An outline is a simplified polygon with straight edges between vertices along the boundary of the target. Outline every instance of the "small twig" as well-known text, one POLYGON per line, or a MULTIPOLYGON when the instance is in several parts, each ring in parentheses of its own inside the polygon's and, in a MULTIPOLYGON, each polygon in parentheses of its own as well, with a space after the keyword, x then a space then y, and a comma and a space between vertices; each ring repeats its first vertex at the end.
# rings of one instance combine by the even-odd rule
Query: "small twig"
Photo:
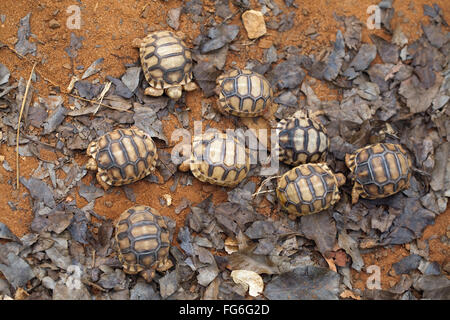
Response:
POLYGON ((92 263, 91 267, 94 268, 95 266, 96 252, 95 248, 94 250, 93 248, 92 259, 92 263))
MULTIPOLYGON (((97 101, 84 98, 71 93, 65 89, 60 85, 56 83, 47 77, 38 69, 34 70, 46 81, 48 82, 52 85, 60 88, 61 92, 62 93, 82 101, 89 102, 93 104, 97 104, 100 106, 106 107, 107 108, 111 108, 111 106, 97 101)), ((30 63, 34 61, 24 56, 19 53, 13 48, 9 46, 5 46, 7 48, 13 52, 20 58, 25 60, 30 63)), ((129 110, 124 110, 124 112, 132 112, 129 110)), ((35 65, 38 62, 34 62, 35 65)))
POLYGON ((20 124, 26 102, 28 95, 29 88, 31 83, 32 76, 37 63, 36 61, 33 65, 29 78, 27 82, 25 90, 19 115, 18 122, 16 140, 16 170, 17 188, 18 191, 20 183, 19 180, 19 174, 20 176, 19 169, 19 144, 20 128, 20 124))
POLYGON ((86 279, 82 279, 82 282, 87 285, 95 288, 103 292, 107 292, 108 290, 105 289, 99 285, 90 281, 86 279))
POLYGON ((252 197, 254 197, 261 194, 269 193, 275 191, 274 189, 269 190, 265 191, 261 191, 262 187, 268 182, 274 179, 282 177, 280 176, 271 176, 273 177, 266 178, 262 183, 258 189, 253 195, 252 193, 252 197))
POLYGON ((102 91, 100 95, 100 96, 97 108, 95 110, 93 113, 95 115, 98 111, 102 102, 104 97, 109 90, 112 83, 108 81, 102 91))
POLYGON ((160 158, 159 161, 171 174, 172 176, 177 172, 173 172, 160 158))
POLYGON ((270 189, 268 190, 262 191, 258 191, 253 194, 252 193, 252 197, 253 197, 263 194, 270 193, 275 191, 275 189, 270 189))
POLYGON ((107 219, 105 217, 98 214, 94 211, 92 210, 88 210, 86 211, 97 219, 102 221, 106 221, 107 219))

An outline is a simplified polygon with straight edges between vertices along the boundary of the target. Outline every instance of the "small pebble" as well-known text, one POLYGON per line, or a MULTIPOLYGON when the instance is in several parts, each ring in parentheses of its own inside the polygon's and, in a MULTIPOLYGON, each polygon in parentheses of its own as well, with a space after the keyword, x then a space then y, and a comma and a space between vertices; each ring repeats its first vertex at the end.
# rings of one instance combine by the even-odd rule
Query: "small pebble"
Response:
POLYGON ((61 24, 55 19, 53 19, 49 21, 49 26, 51 29, 55 29, 60 28, 61 24))
POLYGON ((267 32, 263 14, 261 12, 253 10, 248 10, 242 14, 242 18, 244 26, 247 32, 249 40, 250 39, 254 39, 258 38, 262 36, 267 32))
POLYGON ((180 16, 182 9, 181 7, 177 8, 174 8, 170 10, 169 10, 167 18, 167 24, 174 29, 177 30, 179 29, 180 21, 179 23, 180 16))
POLYGON ((450 262, 448 262, 444 265, 443 270, 444 271, 449 274, 450 274, 450 262))
POLYGON ((309 26, 305 31, 305 35, 308 36, 312 35, 316 33, 317 33, 317 31, 315 27, 313 26, 309 26))
POLYGON ((55 288, 55 281, 51 278, 48 276, 47 276, 42 279, 42 285, 46 288, 52 290, 55 288))

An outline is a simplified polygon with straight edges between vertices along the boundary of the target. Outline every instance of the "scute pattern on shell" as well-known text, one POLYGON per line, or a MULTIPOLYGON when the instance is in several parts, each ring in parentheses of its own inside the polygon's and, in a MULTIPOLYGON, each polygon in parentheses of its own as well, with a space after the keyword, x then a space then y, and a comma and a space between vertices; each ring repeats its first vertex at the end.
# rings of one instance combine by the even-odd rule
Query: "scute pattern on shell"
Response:
POLYGON ((93 142, 88 146, 87 153, 95 159, 98 167, 98 179, 102 180, 107 184, 111 186, 118 186, 131 183, 140 180, 149 174, 154 170, 157 158, 157 153, 156 146, 150 136, 140 129, 134 128, 132 129, 118 129, 101 136, 98 140, 93 142))
POLYGON ((273 92, 270 84, 265 77, 255 72, 248 70, 233 69, 218 78, 217 82, 219 90, 219 96, 218 101, 219 105, 224 111, 237 116, 246 117, 256 117, 262 115, 268 108, 272 101, 273 92))
POLYGON ((146 206, 135 206, 122 213, 116 224, 116 230, 115 237, 118 249, 118 256, 120 261, 123 265, 124 271, 131 274, 135 274, 144 270, 155 269, 159 263, 165 261, 168 256, 170 245, 170 235, 167 227, 162 217, 156 210, 146 206))
POLYGON ((315 164, 304 164, 296 167, 285 173, 280 179, 277 186, 276 191, 279 200, 283 208, 291 214, 300 215, 306 215, 316 213, 327 209, 340 199, 337 180, 333 172, 329 169, 327 165, 323 163, 315 164))
POLYGON ((240 183, 247 175, 250 169, 250 158, 248 150, 243 142, 234 136, 228 136, 224 133, 208 131, 201 136, 194 136, 192 155, 190 161, 190 169, 194 176, 201 181, 222 186, 234 186, 240 183))
POLYGON ((182 40, 169 31, 158 31, 150 34, 142 40, 140 48, 140 58, 145 77, 149 84, 153 87, 159 89, 164 89, 189 83, 193 79, 192 68, 192 62, 191 53, 182 40))
POLYGON ((404 149, 399 144, 383 143, 379 143, 359 149, 352 155, 347 155, 346 159, 346 163, 354 176, 356 192, 363 198, 374 199, 386 197, 394 194, 408 187, 410 178, 412 173, 411 166, 411 161, 404 149))
POLYGON ((325 161, 330 142, 325 127, 320 123, 312 119, 304 117, 291 117, 291 118, 281 120, 277 127, 277 135, 279 139, 276 150, 279 154, 279 159, 289 165, 297 166, 301 164, 321 162, 325 161))

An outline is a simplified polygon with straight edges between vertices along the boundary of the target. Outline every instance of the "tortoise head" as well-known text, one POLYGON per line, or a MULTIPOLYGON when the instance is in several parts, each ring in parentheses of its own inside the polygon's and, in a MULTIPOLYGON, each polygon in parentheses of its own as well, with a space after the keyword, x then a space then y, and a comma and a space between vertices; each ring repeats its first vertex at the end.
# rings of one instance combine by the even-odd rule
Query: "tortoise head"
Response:
POLYGON ((191 163, 190 159, 188 159, 184 160, 179 166, 178 169, 183 172, 188 172, 190 168, 190 161, 191 163))
POLYGON ((137 38, 133 40, 131 46, 135 48, 140 48, 140 47, 142 43, 142 39, 139 39, 137 38))
POLYGON ((171 87, 166 89, 166 92, 169 97, 174 100, 179 100, 177 99, 181 98, 182 92, 182 88, 181 86, 177 86, 175 87, 171 87))
POLYGON ((96 160, 94 158, 90 158, 87 162, 85 166, 87 170, 91 170, 96 171, 98 168, 96 160))
POLYGON ((348 152, 345 156, 345 163, 348 168, 353 172, 355 165, 355 154, 348 154, 348 152))
POLYGON ((146 269, 142 271, 139 274, 144 278, 147 283, 148 281, 148 283, 152 281, 155 275, 155 270, 153 269, 146 269))

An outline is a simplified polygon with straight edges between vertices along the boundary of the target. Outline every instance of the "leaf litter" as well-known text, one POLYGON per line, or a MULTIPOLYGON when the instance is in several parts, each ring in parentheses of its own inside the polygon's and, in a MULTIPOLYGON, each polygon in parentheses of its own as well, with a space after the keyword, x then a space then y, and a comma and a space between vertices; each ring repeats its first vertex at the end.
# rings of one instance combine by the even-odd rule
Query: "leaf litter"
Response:
MULTIPOLYGON (((194 298, 229 299, 245 297, 250 285, 250 295, 273 299, 335 299, 346 297, 381 298, 412 298, 411 290, 417 290, 422 298, 442 298, 448 296, 448 285, 441 267, 428 261, 425 248, 411 246, 411 254, 394 265, 395 272, 404 276, 390 291, 380 290, 371 293, 360 290, 350 294, 344 288, 351 289, 350 269, 361 271, 366 267, 361 255, 369 248, 402 244, 413 244, 446 208, 449 187, 448 144, 448 109, 449 85, 448 64, 445 60, 448 37, 443 30, 446 23, 440 8, 436 5, 423 7, 433 24, 422 24, 423 36, 411 44, 399 28, 392 30, 391 21, 394 11, 391 1, 382 1, 382 27, 393 34, 392 40, 371 35, 371 43, 362 43, 361 22, 353 16, 336 17, 344 29, 336 31, 336 40, 319 55, 306 55, 298 48, 281 48, 277 45, 267 46, 261 61, 248 61, 250 67, 265 74, 274 86, 279 118, 292 114, 301 106, 324 110, 323 120, 332 137, 331 164, 342 172, 344 155, 373 141, 401 142, 415 155, 413 184, 409 190, 390 198, 349 205, 348 186, 343 187, 343 199, 330 211, 292 221, 282 214, 276 219, 259 213, 260 203, 251 197, 258 185, 248 180, 229 192, 227 202, 214 205, 209 198, 196 205, 186 198, 174 206, 175 212, 189 211, 184 225, 178 225, 177 237, 180 248, 172 249, 170 257, 175 263, 173 268, 157 275, 155 281, 149 284, 123 272, 114 251, 113 224, 93 210, 105 192, 95 186, 80 182, 86 171, 70 160, 76 150, 84 150, 90 141, 118 126, 137 126, 147 131, 159 144, 170 145, 163 129, 163 119, 174 113, 183 127, 190 128, 189 111, 184 111, 184 97, 176 107, 165 97, 147 97, 142 94, 146 86, 140 67, 133 63, 126 66, 126 72, 117 77, 105 76, 113 85, 103 98, 104 107, 96 102, 72 100, 67 105, 56 97, 35 103, 29 108, 27 121, 40 133, 27 132, 31 138, 21 137, 21 145, 31 155, 44 149, 36 140, 57 141, 53 147, 59 152, 55 161, 39 161, 41 170, 33 177, 20 179, 28 193, 34 217, 31 227, 32 233, 19 240, 4 224, 0 223, 0 238, 10 241, 0 244, 0 270, 7 280, 0 282, 0 294, 10 295, 32 282, 31 297, 38 292, 44 297, 56 299, 90 299, 94 297, 136 299, 161 299, 194 298), (320 101, 309 82, 311 77, 342 90, 342 101, 320 101), (74 265, 80 267, 86 277, 76 289, 71 287, 74 265), (88 204, 83 207, 69 196, 74 189, 88 204), (434 136, 419 135, 413 140, 414 132, 437 132, 434 136), (333 257, 336 273, 327 262, 333 257), (378 52, 382 62, 373 64, 378 52), (12 287, 3 289, 5 281, 12 287), (68 175, 61 179, 60 171, 68 175)), ((243 35, 239 25, 225 22, 205 26, 194 44, 194 76, 206 98, 214 95, 215 79, 221 73, 230 54, 239 52, 243 35)), ((0 64, 0 112, 2 134, 16 128, 18 92, 14 100, 14 94, 20 83, 11 85, 9 69, 0 64)), ((100 68, 106 57, 95 60, 73 86, 80 97, 90 100, 98 99, 106 85, 91 78, 108 71, 100 68)), ((171 11, 167 23, 176 30, 183 14, 193 21, 206 21, 201 1, 192 0, 171 11)), ((38 46, 28 41, 32 35, 28 15, 21 19, 16 47, 17 52, 36 54, 38 46)), ((164 181, 174 178, 174 191, 182 180, 167 151, 161 150, 158 169, 164 181)), ((294 15, 281 13, 277 5, 265 1, 277 19, 268 24, 269 29, 285 32, 294 27, 294 15)), ((227 20, 236 7, 248 8, 246 1, 234 1, 231 9, 228 1, 216 1, 218 15, 227 20)), ((73 60, 83 48, 83 38, 72 33, 65 52, 73 60)), ((219 118, 205 101, 203 116, 209 120, 219 118)), ((129 186, 123 192, 129 201, 135 202, 137 196, 129 186)))

